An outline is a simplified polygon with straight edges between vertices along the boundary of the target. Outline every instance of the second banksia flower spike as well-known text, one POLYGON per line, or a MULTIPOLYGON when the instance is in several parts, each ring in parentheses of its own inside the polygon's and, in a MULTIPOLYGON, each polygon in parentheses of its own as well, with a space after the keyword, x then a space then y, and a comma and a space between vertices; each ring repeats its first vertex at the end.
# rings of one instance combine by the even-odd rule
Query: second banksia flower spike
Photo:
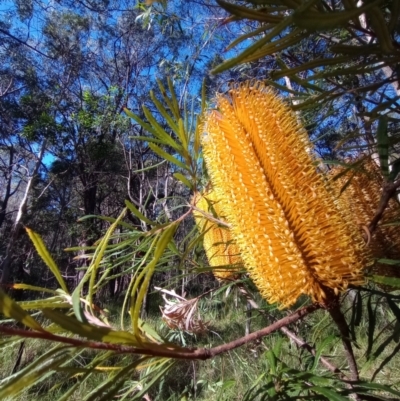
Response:
MULTIPOLYGON (((238 278, 238 269, 234 266, 242 264, 239 248, 232 238, 230 230, 226 227, 220 227, 216 221, 211 221, 198 211, 194 211, 194 215, 196 223, 199 229, 204 234, 203 243, 204 247, 209 263, 212 268, 212 272, 215 278, 219 280, 234 280, 238 278), (229 266, 229 268, 224 268, 224 266, 229 266)), ((210 191, 204 194, 197 193, 194 198, 195 203, 197 208, 207 213, 212 214, 212 207, 219 220, 224 218, 219 202, 215 197, 215 192, 210 191)))
POLYGON ((307 294, 314 302, 327 303, 327 288, 337 293, 347 288, 349 284, 363 284, 362 272, 367 260, 363 239, 357 227, 343 217, 333 193, 329 189, 324 178, 317 170, 316 164, 311 154, 312 146, 304 129, 298 122, 296 116, 278 97, 261 83, 240 84, 229 91, 229 96, 218 96, 217 101, 217 110, 209 112, 204 125, 205 134, 202 139, 205 159, 216 195, 220 202, 227 220, 232 226, 232 234, 239 247, 244 264, 261 293, 270 303, 277 302, 283 307, 291 306, 301 294, 307 294))

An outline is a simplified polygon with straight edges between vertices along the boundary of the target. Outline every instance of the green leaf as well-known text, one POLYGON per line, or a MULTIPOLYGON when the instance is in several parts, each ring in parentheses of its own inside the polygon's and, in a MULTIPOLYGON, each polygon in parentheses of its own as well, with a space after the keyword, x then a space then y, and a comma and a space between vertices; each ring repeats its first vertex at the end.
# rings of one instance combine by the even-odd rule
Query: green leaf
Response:
POLYGON ((193 186, 189 180, 182 174, 180 173, 174 173, 173 175, 176 179, 180 181, 186 186, 190 189, 194 188, 193 187, 193 186))
POLYGON ((377 149, 379 156, 380 163, 382 174, 386 179, 389 177, 389 171, 388 164, 389 156, 388 158, 389 152, 389 139, 387 131, 388 121, 388 117, 385 115, 379 117, 379 120, 377 132, 377 149))
POLYGON ((166 133, 154 118, 148 109, 144 105, 143 107, 146 117, 151 122, 149 124, 145 122, 138 116, 132 112, 125 108, 124 107, 124 112, 131 118, 135 120, 138 124, 148 132, 152 134, 162 142, 160 143, 170 146, 179 151, 180 149, 179 145, 166 133), (152 123, 153 121, 157 129, 153 127, 152 123))
POLYGON ((161 157, 176 165, 181 168, 186 170, 190 170, 190 168, 182 162, 177 159, 173 156, 166 152, 156 145, 154 144, 150 144, 149 147, 157 154, 161 157))
POLYGON ((321 12, 313 11, 299 12, 295 11, 294 16, 294 22, 296 25, 309 31, 325 30, 337 28, 342 25, 344 25, 354 18, 364 13, 382 1, 380 0, 377 0, 358 8, 348 10, 332 12, 321 12))
POLYGON ((135 336, 128 332, 124 331, 116 331, 110 328, 96 326, 86 323, 82 323, 73 316, 69 316, 56 310, 48 309, 43 309, 43 315, 59 326, 71 333, 77 334, 82 337, 92 340, 108 343, 119 344, 126 344, 134 346, 138 344, 135 336))
POLYGON ((145 382, 141 390, 137 393, 131 399, 131 401, 141 401, 146 393, 148 393, 149 389, 163 377, 164 377, 167 371, 172 367, 174 362, 167 359, 165 359, 161 361, 157 367, 158 368, 155 373, 154 370, 150 372, 149 376, 150 380, 145 382), (164 363, 166 365, 163 367, 164 363))
POLYGON ((150 97, 156 107, 171 129, 178 135, 179 128, 177 124, 173 119, 168 113, 164 106, 162 104, 155 96, 153 92, 154 91, 150 91, 150 97))
POLYGON ((61 296, 57 296, 44 299, 38 299, 30 301, 22 301, 18 303, 20 307, 25 310, 40 310, 44 308, 71 308, 71 303, 65 297, 61 296))
POLYGON ((47 249, 44 243, 39 235, 32 230, 25 226, 27 233, 35 247, 39 255, 45 263, 49 268, 57 280, 63 290, 68 294, 68 289, 64 280, 56 264, 47 249))
POLYGON ((330 389, 323 387, 313 386, 315 387, 309 387, 308 389, 324 396, 330 401, 348 401, 348 398, 342 396, 336 392, 330 389))
POLYGON ((247 48, 241 53, 238 56, 223 62, 211 71, 214 74, 220 73, 233 67, 241 63, 244 59, 252 54, 274 38, 274 37, 278 35, 286 28, 292 23, 292 15, 282 20, 278 25, 262 38, 258 40, 253 44, 247 48))
MULTIPOLYGON (((168 86, 171 96, 170 106, 177 121, 180 117, 180 110, 179 103, 178 103, 173 82, 169 76, 167 79, 168 86)), ((163 98, 167 99, 167 97, 165 93, 163 98)), ((160 86, 160 81, 158 81, 160 86)))
POLYGON ((369 277, 371 280, 377 283, 386 285, 392 287, 400 288, 400 279, 396 277, 389 277, 377 275, 373 275, 369 277))
POLYGON ((17 289, 27 290, 34 291, 49 293, 53 294, 57 294, 58 293, 54 290, 49 289, 42 287, 35 286, 21 283, 14 283, 9 285, 10 288, 17 289))
POLYGON ((265 11, 252 9, 242 6, 226 2, 222 0, 217 0, 218 5, 223 8, 232 14, 238 17, 263 22, 278 23, 282 21, 283 17, 271 14, 266 13, 265 11))
POLYGON ((311 366, 311 371, 315 371, 318 365, 321 355, 325 348, 333 342, 336 341, 336 336, 332 335, 326 338, 317 346, 314 361, 312 368, 311 366))
POLYGON ((0 311, 4 316, 15 319, 17 321, 34 330, 45 331, 41 325, 20 306, 12 299, 0 288, 0 311))
POLYGON ((388 259, 383 258, 381 259, 377 259, 377 262, 380 263, 390 265, 400 265, 400 260, 388 259))
POLYGON ((139 335, 139 318, 143 300, 146 295, 150 281, 156 266, 163 254, 174 234, 178 226, 178 223, 172 223, 165 229, 159 237, 155 246, 154 255, 152 260, 138 277, 135 284, 132 289, 132 293, 133 297, 136 296, 135 303, 132 298, 131 313, 132 328, 135 335, 139 335), (136 297, 137 290, 138 292, 136 297))
POLYGON ((129 200, 125 200, 125 204, 128 209, 137 217, 142 221, 149 225, 154 226, 156 225, 156 223, 150 220, 141 213, 129 200))
POLYGON ((54 373, 60 365, 67 361, 70 357, 70 351, 64 347, 59 347, 57 346, 39 357, 32 363, 11 377, 0 389, 0 399, 4 400, 8 397, 12 397, 17 395, 21 392, 42 381, 54 373))
POLYGON ((147 119, 151 125, 153 129, 153 134, 167 145, 172 147, 178 151, 178 153, 181 149, 181 148, 173 139, 162 127, 157 121, 154 117, 152 113, 150 111, 146 106, 143 106, 142 108, 147 119))
POLYGON ((388 392, 397 396, 400 397, 400 392, 393 389, 390 385, 386 385, 377 383, 367 382, 358 382, 354 385, 356 390, 357 388, 366 389, 374 391, 388 392))

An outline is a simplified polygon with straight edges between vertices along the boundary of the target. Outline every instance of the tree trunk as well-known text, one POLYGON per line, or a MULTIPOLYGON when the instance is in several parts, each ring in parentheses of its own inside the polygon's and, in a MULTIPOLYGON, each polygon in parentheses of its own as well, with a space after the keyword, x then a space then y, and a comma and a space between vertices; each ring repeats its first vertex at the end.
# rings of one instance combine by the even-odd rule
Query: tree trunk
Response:
POLYGON ((24 195, 19 206, 19 210, 9 237, 9 242, 6 251, 6 255, 1 265, 2 275, 1 274, 0 284, 4 284, 8 283, 10 276, 12 272, 12 267, 11 262, 13 254, 13 250, 15 249, 17 240, 19 239, 21 232, 23 226, 21 222, 26 212, 29 195, 31 191, 33 183, 39 169, 46 147, 46 138, 42 144, 41 148, 37 157, 37 160, 31 175, 27 183, 25 190, 24 195))

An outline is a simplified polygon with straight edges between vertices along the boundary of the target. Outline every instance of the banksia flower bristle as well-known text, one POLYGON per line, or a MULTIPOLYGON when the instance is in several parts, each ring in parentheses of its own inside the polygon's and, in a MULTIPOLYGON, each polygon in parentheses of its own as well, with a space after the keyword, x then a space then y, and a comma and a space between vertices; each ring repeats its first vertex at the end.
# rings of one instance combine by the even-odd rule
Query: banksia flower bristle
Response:
MULTIPOLYGON (((231 234, 228 228, 219 226, 217 222, 210 220, 199 212, 195 210, 194 215, 199 231, 204 232, 203 244, 210 265, 213 269, 212 272, 215 278, 219 280, 235 280, 238 276, 237 270, 233 266, 238 265, 242 265, 242 262, 237 244, 233 240, 231 234), (230 268, 223 268, 223 266, 231 266, 230 268)), ((194 201, 197 208, 209 214, 213 214, 211 208, 213 208, 217 218, 223 221, 224 217, 219 202, 215 199, 214 192, 209 191, 205 197, 198 193, 195 197, 194 201)))
MULTIPOLYGON (((352 218, 357 225, 367 228, 376 213, 383 191, 384 180, 379 167, 373 159, 369 157, 363 163, 359 170, 352 171, 334 181, 332 186, 336 187, 338 195, 341 187, 347 185, 340 197, 342 200, 344 208, 349 210, 352 218)), ((400 220, 400 206, 397 200, 390 199, 387 207, 384 212, 382 219, 369 240, 369 247, 374 258, 400 259, 400 236, 398 226, 386 225, 385 224, 400 220)), ((400 269, 389 265, 377 263, 373 268, 373 272, 379 275, 400 277, 400 269)), ((333 177, 343 170, 339 167, 332 170, 333 177)))
POLYGON ((261 293, 270 302, 278 302, 283 307, 292 305, 301 294, 307 294, 316 302, 325 303, 327 288, 337 293, 350 285, 363 283, 362 270, 366 261, 366 253, 361 234, 354 225, 346 221, 340 213, 338 204, 326 185, 325 179, 318 172, 310 152, 312 148, 306 132, 299 124, 296 117, 279 98, 260 83, 246 83, 230 89, 230 97, 218 96, 217 101, 218 111, 212 111, 206 119, 204 127, 206 134, 202 139, 204 155, 217 198, 223 207, 227 220, 232 225, 232 235, 239 246, 244 264, 261 293))

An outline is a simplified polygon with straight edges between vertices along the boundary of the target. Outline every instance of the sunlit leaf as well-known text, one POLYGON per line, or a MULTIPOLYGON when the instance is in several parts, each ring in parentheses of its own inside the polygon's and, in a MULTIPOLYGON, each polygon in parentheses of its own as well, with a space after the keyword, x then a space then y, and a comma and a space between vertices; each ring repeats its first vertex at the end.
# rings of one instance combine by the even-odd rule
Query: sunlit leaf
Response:
POLYGON ((43 241, 39 235, 32 230, 27 227, 26 226, 26 230, 39 255, 45 263, 49 268, 57 280, 63 290, 68 294, 68 289, 64 280, 56 264, 47 249, 43 241))
POLYGON ((35 330, 44 331, 43 327, 31 316, 20 306, 12 299, 0 288, 0 311, 3 315, 7 317, 12 318, 30 328, 35 330))

